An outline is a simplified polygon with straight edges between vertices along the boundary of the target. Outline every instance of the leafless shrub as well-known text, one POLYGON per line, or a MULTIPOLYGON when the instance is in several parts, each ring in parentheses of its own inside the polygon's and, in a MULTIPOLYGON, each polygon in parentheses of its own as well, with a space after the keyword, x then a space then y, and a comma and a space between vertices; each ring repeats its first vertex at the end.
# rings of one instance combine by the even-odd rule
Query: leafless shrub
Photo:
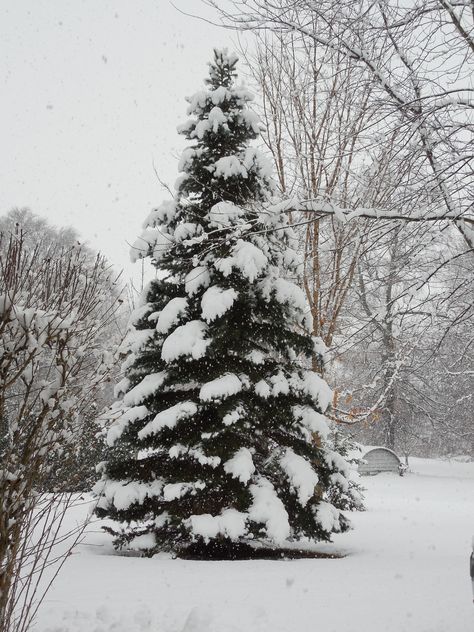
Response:
POLYGON ((82 411, 106 377, 108 368, 102 352, 101 337, 117 306, 117 296, 106 292, 112 273, 104 259, 99 255, 91 262, 88 254, 79 247, 62 246, 58 244, 27 244, 23 230, 19 228, 13 233, 0 235, 0 570, 0 632, 25 632, 31 625, 44 595, 81 533, 82 526, 65 533, 64 516, 78 497, 61 489, 47 490, 52 457, 65 457, 74 446, 74 431, 82 411))

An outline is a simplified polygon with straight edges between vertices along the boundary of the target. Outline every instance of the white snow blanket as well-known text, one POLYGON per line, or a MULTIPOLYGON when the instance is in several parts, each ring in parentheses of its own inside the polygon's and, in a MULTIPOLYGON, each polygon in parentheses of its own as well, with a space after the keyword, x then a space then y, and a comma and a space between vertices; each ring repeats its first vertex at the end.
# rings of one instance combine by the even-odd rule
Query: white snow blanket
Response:
MULTIPOLYGON (((117 556, 112 550, 109 537, 100 533, 100 523, 91 523, 86 540, 69 559, 39 613, 38 632, 305 632, 312 630, 347 632, 467 632, 473 629, 474 614, 468 565, 474 521, 474 463, 466 463, 411 459, 412 472, 402 478, 392 473, 365 478, 367 512, 352 515, 355 530, 336 536, 334 544, 315 546, 320 551, 346 554, 343 559, 314 559, 283 561, 196 562, 170 559, 159 555, 151 559, 117 556)), ((69 515, 69 526, 87 509, 82 507, 69 515)), ((228 528, 239 526, 233 516, 228 528)))

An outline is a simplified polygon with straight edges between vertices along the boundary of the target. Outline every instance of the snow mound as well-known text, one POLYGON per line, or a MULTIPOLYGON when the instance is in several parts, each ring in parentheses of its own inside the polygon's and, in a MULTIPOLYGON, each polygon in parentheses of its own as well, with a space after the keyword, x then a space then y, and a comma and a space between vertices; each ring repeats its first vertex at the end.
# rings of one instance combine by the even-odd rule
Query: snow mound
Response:
POLYGON ((291 532, 288 514, 282 502, 279 498, 271 482, 261 476, 258 483, 250 485, 250 491, 253 497, 253 502, 249 511, 249 518, 258 523, 264 523, 266 526, 266 535, 277 544, 281 544, 287 540, 291 532))
POLYGON ((239 406, 225 415, 222 420, 224 425, 227 426, 231 425, 235 423, 240 420, 242 416, 244 411, 243 411, 242 407, 239 406))
POLYGON ((225 276, 229 276, 235 267, 252 283, 264 270, 268 264, 268 259, 261 249, 256 246, 252 243, 239 239, 236 243, 232 250, 232 256, 220 259, 214 263, 214 267, 225 276))
POLYGON ((174 500, 178 499, 190 493, 195 494, 197 490, 201 490, 205 488, 205 483, 198 481, 194 483, 186 482, 172 483, 168 484, 163 487, 163 497, 165 501, 170 502, 174 500))
POLYGON ((214 399, 222 399, 235 394, 241 391, 243 385, 240 379, 234 373, 229 373, 221 377, 206 383, 201 387, 199 396, 202 401, 210 401, 214 399))
POLYGON ((334 506, 329 503, 325 502, 320 502, 317 508, 316 513, 316 517, 318 521, 321 525, 323 529, 330 533, 334 531, 335 532, 340 531, 340 525, 339 521, 340 517, 340 513, 334 506))
POLYGON ((171 447, 168 451, 170 458, 178 458, 182 455, 190 456, 202 465, 209 465, 215 469, 221 462, 221 458, 217 456, 208 456, 199 448, 190 448, 180 444, 178 444, 171 447))
POLYGON ((177 323, 181 315, 185 314, 188 304, 187 298, 183 298, 177 297, 170 300, 160 313, 157 320, 156 329, 159 333, 167 333, 171 327, 177 323))
POLYGON ((271 394, 271 389, 269 385, 264 379, 261 380, 255 384, 254 389, 256 393, 256 394, 265 399, 267 399, 271 394))
POLYGON ((130 386, 130 380, 126 377, 124 377, 117 383, 114 389, 114 397, 117 399, 121 396, 125 394, 130 386))
POLYGON ((178 206, 177 202, 174 200, 168 200, 161 203, 160 206, 154 209, 149 213, 142 226, 143 229, 159 227, 162 224, 167 224, 174 219, 178 206))
POLYGON ((120 351, 125 353, 129 353, 136 354, 153 338, 154 332, 152 329, 145 329, 141 330, 137 329, 129 329, 121 346, 120 347, 120 351))
POLYGON ((189 519, 189 524, 194 535, 202 537, 206 542, 220 534, 228 537, 234 541, 247 533, 246 524, 247 514, 239 512, 234 509, 227 509, 217 516, 213 516, 210 514, 192 515, 189 519))
POLYGON ((207 347, 211 342, 205 339, 205 335, 207 330, 207 325, 202 321, 198 320, 194 320, 176 328, 166 339, 163 344, 161 353, 162 359, 166 362, 171 362, 184 355, 192 356, 195 359, 199 359, 205 355, 207 347))
POLYGON ((157 414, 152 421, 147 424, 138 434, 139 440, 158 432, 164 428, 171 428, 175 427, 177 423, 183 419, 193 416, 197 411, 197 405, 190 401, 184 401, 186 402, 181 402, 157 414))
POLYGON ((289 383, 287 379, 281 370, 276 374, 269 377, 268 380, 272 386, 272 395, 276 397, 281 394, 285 395, 289 393, 290 389, 289 383))
POLYGON ((207 322, 211 322, 217 318, 221 317, 233 304, 239 294, 233 288, 223 289, 218 286, 213 286, 208 289, 204 293, 201 300, 202 318, 207 322))
POLYGON ((106 438, 106 442, 109 447, 113 446, 123 433, 129 424, 143 419, 150 413, 146 406, 142 405, 140 406, 136 406, 125 411, 117 418, 115 420, 109 429, 106 438))
POLYGON ((245 213, 244 209, 228 202, 219 202, 212 207, 207 216, 209 221, 209 226, 211 227, 224 228, 232 225, 236 219, 240 218, 245 213))
POLYGON ((158 227, 154 228, 148 228, 141 233, 135 240, 132 245, 130 251, 130 259, 133 264, 140 259, 150 256, 157 261, 161 260, 174 243, 173 236, 167 232, 165 227, 158 227))
POLYGON ((316 473, 313 469, 308 461, 297 455, 292 449, 287 448, 284 455, 280 460, 281 467, 287 475, 292 487, 297 493, 299 503, 304 507, 308 502, 310 498, 314 495, 315 489, 319 479, 316 473))
POLYGON ((208 269, 204 266, 197 266, 187 274, 185 278, 185 289, 186 293, 190 296, 194 295, 201 287, 205 287, 209 286, 211 277, 208 269))
POLYGON ((328 437, 330 430, 327 419, 323 414, 319 413, 309 406, 302 406, 298 405, 293 407, 293 414, 296 420, 300 421, 303 426, 307 428, 313 433, 318 433, 324 440, 328 437))
POLYGON ((232 155, 223 157, 217 160, 214 165, 214 177, 219 177, 225 179, 233 177, 240 177, 247 178, 248 174, 247 170, 236 155, 232 155))
POLYGON ((195 223, 191 222, 183 222, 178 225, 175 229, 173 235, 175 242, 179 243, 189 239, 195 236, 200 234, 202 230, 200 226, 195 223))
POLYGON ((264 363, 265 359, 265 354, 260 351, 253 349, 248 355, 247 353, 246 359, 256 365, 260 365, 264 363))
POLYGON ((214 106, 210 111, 207 118, 201 120, 196 123, 193 131, 189 130, 190 136, 191 138, 195 138, 202 140, 207 133, 211 132, 215 134, 218 132, 220 127, 227 128, 227 117, 223 112, 220 107, 214 106))
POLYGON ((255 466, 253 462, 252 455, 248 448, 242 447, 235 453, 233 457, 224 464, 224 471, 245 484, 249 481, 252 475, 255 471, 255 466))
POLYGON ((293 375, 290 381, 291 385, 295 390, 300 391, 312 398, 314 402, 318 405, 322 412, 324 413, 332 401, 333 393, 328 384, 315 372, 309 370, 302 372, 302 375, 293 375))
POLYGON ((125 395, 122 402, 127 406, 136 406, 140 404, 148 397, 156 392, 163 383, 166 377, 167 373, 163 371, 163 372, 154 373, 145 376, 142 381, 133 388, 127 393, 125 395))
POLYGON ((310 325, 309 319, 311 315, 306 297, 302 289, 292 282, 280 277, 276 278, 270 277, 261 282, 260 286, 263 297, 269 301, 273 294, 279 303, 289 305, 294 313, 299 313, 298 322, 309 321, 305 324, 310 325))
POLYGON ((98 481, 92 490, 99 496, 98 507, 112 505, 119 510, 123 510, 127 509, 133 504, 142 504, 147 497, 153 497, 160 496, 163 488, 163 484, 161 480, 157 480, 146 483, 126 480, 118 481, 109 480, 104 483, 104 481, 98 481))

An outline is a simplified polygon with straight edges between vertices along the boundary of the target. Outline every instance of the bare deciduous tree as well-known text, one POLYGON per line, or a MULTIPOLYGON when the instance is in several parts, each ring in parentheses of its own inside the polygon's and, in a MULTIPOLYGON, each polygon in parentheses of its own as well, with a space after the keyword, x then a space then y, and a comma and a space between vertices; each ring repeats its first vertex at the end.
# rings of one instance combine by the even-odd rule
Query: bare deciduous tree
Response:
MULTIPOLYGON (((329 325, 337 310, 341 276, 330 274, 325 246, 334 257, 357 254, 346 261, 348 287, 343 306, 334 335, 326 338, 353 368, 359 365, 354 356, 372 355, 365 377, 373 376, 357 395, 351 391, 353 419, 381 418, 385 441, 393 445, 396 436, 407 443, 425 440, 428 425, 453 436, 467 436, 453 417, 464 418, 457 402, 466 400, 453 385, 452 372, 469 391, 472 378, 467 364, 461 360, 452 365, 446 345, 455 333, 463 335, 467 350, 458 349, 458 358, 469 354, 469 328, 474 316, 472 303, 461 298, 472 293, 472 256, 474 249, 473 183, 474 167, 473 71, 474 67, 474 19, 470 3, 429 0, 406 4, 393 0, 373 3, 361 2, 233 0, 223 6, 213 0, 203 0, 215 9, 225 27, 254 33, 257 43, 257 57, 250 62, 262 69, 257 77, 263 89, 267 128, 265 140, 273 156, 282 190, 294 199, 287 204, 295 227, 305 231, 306 289, 313 306, 325 296, 328 302, 313 313, 329 325), (330 82, 322 89, 320 67, 311 60, 328 60, 337 67, 337 96, 333 98, 330 82), (348 151, 334 151, 330 169, 346 174, 348 195, 341 195, 340 180, 328 178, 328 158, 335 146, 348 151), (446 379, 447 397, 443 403, 430 392, 435 374, 446 379), (353 239, 346 244, 334 238, 351 228, 356 236, 363 225, 363 241, 358 252, 353 239), (345 104, 355 105, 357 127, 341 126, 345 104), (328 240, 328 222, 321 218, 339 221, 328 240), (453 274, 448 283, 446 273, 462 267, 466 275, 453 274), (334 144, 334 137, 349 139, 347 146, 334 144), (329 152, 320 150, 329 138, 329 152), (321 282, 321 271, 327 275, 327 285, 321 282), (297 175, 301 170, 316 177, 297 175), (416 254, 404 262, 408 251, 416 254)), ((347 409, 339 413, 350 422, 347 409)))
MULTIPOLYGON (((332 50, 324 50, 310 41, 282 33, 258 37, 254 54, 246 53, 247 66, 262 95, 260 110, 265 126, 263 139, 275 165, 280 191, 285 196, 301 199, 327 199, 345 207, 360 204, 362 171, 365 178, 379 175, 365 167, 372 159, 362 131, 374 115, 367 106, 371 88, 354 65, 347 64, 344 56, 332 50)), ((330 347, 357 267, 357 260, 367 243, 369 228, 364 221, 344 223, 333 217, 319 217, 311 211, 290 210, 291 218, 299 236, 304 257, 303 283, 313 317, 313 334, 321 339, 330 347)))
MULTIPOLYGON (((474 219, 472 213, 474 162, 474 132, 473 111, 474 21, 471 4, 464 2, 450 3, 443 0, 426 0, 405 4, 395 0, 371 3, 365 0, 334 2, 327 0, 315 3, 309 0, 285 0, 277 3, 270 0, 232 0, 223 7, 214 0, 203 0, 218 12, 224 25, 241 30, 266 31, 291 34, 325 49, 337 51, 365 72, 367 82, 374 85, 370 100, 378 109, 379 124, 389 135, 391 130, 399 130, 399 150, 406 153, 411 160, 410 184, 419 190, 422 184, 425 193, 423 206, 413 211, 412 219, 448 220, 454 224, 470 248, 474 248, 474 219)), ((375 216, 370 209, 359 209, 359 215, 375 216)))

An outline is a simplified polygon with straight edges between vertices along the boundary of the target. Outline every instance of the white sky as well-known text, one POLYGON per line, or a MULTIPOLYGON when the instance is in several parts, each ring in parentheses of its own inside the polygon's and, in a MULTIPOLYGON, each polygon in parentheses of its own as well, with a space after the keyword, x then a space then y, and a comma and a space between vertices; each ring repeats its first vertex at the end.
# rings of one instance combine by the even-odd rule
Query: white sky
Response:
MULTIPOLYGON (((127 243, 135 238, 148 211, 168 196, 156 179, 153 163, 162 179, 172 185, 177 177, 177 159, 184 142, 176 133, 176 126, 186 119, 184 97, 201 88, 213 47, 232 46, 231 33, 181 14, 166 0, 0 0, 0 70, 1 92, 0 215, 15 206, 26 207, 57 225, 71 225, 78 229, 85 240, 130 274, 127 243)), ((203 14, 204 9, 199 0, 176 0, 175 4, 188 12, 203 14)))

